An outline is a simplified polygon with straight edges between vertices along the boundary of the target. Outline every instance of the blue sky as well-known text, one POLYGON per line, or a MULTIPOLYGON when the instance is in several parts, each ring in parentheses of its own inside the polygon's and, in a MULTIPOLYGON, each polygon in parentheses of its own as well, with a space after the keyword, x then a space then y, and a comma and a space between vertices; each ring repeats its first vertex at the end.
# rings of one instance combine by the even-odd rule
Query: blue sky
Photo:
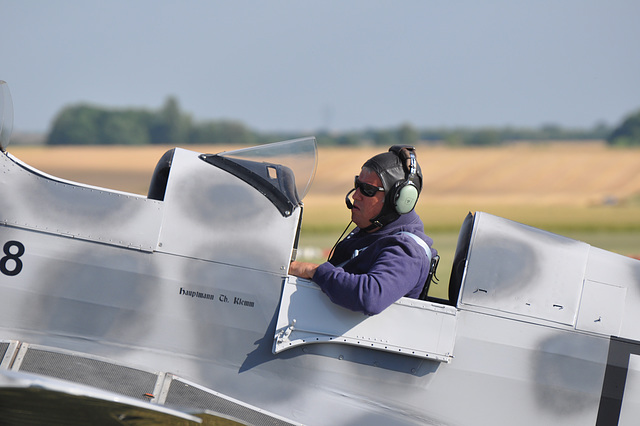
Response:
POLYGON ((96 1, 0 0, 0 79, 9 82, 14 102, 14 131, 47 131, 56 115, 64 106, 85 102, 103 106, 159 108, 170 94, 177 97, 183 110, 192 114, 196 120, 234 119, 260 131, 290 130, 312 132, 322 128, 338 131, 393 127, 407 122, 419 128, 463 126, 536 126, 547 124, 587 128, 602 122, 613 126, 640 107, 640 2, 634 0, 436 1, 325 0, 321 1, 216 1, 122 0, 96 1))

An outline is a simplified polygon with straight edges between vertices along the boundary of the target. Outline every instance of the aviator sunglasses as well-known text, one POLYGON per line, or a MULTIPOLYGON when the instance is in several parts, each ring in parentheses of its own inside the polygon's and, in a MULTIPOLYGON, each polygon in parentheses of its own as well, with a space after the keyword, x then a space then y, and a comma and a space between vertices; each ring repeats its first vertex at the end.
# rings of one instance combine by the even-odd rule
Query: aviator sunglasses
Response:
POLYGON ((384 188, 373 185, 360 181, 358 176, 355 176, 355 180, 354 187, 356 190, 359 188, 362 194, 367 197, 372 197, 378 192, 384 192, 384 188))

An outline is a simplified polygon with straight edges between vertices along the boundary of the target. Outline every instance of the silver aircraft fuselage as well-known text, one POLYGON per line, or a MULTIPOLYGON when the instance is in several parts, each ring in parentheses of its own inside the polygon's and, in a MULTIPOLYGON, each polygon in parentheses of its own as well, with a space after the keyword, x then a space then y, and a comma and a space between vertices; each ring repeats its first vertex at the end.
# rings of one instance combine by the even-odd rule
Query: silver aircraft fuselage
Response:
MULTIPOLYGON (((188 414, 208 409, 246 424, 365 425, 420 424, 447 425, 599 425, 632 424, 640 417, 640 261, 601 250, 579 242, 481 212, 468 216, 463 222, 447 300, 401 299, 380 315, 368 316, 334 306, 314 283, 287 275, 302 220, 302 199, 314 172, 304 175, 272 158, 231 153, 213 156, 176 148, 157 167, 149 198, 57 179, 35 170, 8 153, 0 154, 0 376, 39 377, 122 395, 150 407, 168 407, 188 414)), ((315 168, 315 140, 311 138, 274 145, 297 156, 300 151, 315 168)))

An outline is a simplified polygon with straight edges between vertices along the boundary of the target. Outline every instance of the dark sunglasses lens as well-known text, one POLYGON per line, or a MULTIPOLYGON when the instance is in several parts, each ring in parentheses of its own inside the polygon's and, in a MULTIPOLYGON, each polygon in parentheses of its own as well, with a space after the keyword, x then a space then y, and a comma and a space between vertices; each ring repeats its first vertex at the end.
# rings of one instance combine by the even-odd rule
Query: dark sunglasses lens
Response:
POLYGON ((361 183, 361 191, 364 195, 368 197, 372 197, 376 194, 377 190, 377 188, 368 184, 364 183, 361 183))
POLYGON ((378 192, 378 188, 375 186, 365 183, 361 182, 356 176, 355 183, 355 188, 357 189, 359 188, 362 194, 367 197, 372 197, 378 192))

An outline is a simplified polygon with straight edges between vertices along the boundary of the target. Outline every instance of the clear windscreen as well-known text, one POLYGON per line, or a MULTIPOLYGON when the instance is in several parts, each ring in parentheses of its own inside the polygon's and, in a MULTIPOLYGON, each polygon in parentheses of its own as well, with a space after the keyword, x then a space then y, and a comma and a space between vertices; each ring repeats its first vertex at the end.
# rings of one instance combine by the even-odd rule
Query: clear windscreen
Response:
POLYGON ((278 164, 289 168, 294 174, 297 193, 301 201, 307 193, 313 181, 315 175, 317 164, 317 144, 314 137, 308 137, 287 141, 261 145, 255 147, 223 152, 217 155, 226 158, 278 164))
POLYGON ((4 81, 0 80, 0 150, 5 151, 9 144, 13 125, 13 106, 8 84, 4 81))

